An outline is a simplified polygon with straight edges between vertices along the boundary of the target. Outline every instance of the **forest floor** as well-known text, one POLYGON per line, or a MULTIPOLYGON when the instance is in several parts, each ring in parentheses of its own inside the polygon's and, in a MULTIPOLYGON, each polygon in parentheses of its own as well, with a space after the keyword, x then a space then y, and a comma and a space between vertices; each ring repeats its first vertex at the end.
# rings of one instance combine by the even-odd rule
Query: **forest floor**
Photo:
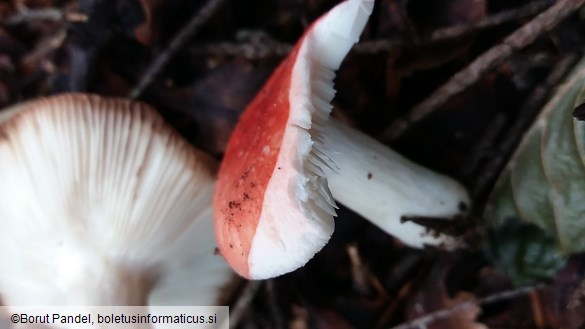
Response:
MULTIPOLYGON (((494 183, 521 138, 550 95, 585 51, 585 13, 578 9, 579 0, 376 0, 375 10, 360 41, 345 60, 337 76, 334 115, 342 121, 374 137, 418 163, 460 180, 469 190, 474 202, 469 216, 461 219, 470 234, 476 236, 483 226, 482 212, 494 183)), ((310 23, 336 4, 338 0, 201 0, 197 1, 127 0, 4 0, 0 2, 0 108, 27 99, 64 92, 90 92, 109 96, 132 97, 153 105, 190 142, 220 159, 238 116, 310 23)), ((230 302, 235 315, 231 321, 239 328, 433 328, 471 329, 482 328, 585 328, 585 255, 574 255, 552 281, 519 289, 513 287, 506 277, 494 269, 479 248, 453 252, 410 249, 342 206, 331 242, 302 269, 275 279, 242 284, 230 302)))

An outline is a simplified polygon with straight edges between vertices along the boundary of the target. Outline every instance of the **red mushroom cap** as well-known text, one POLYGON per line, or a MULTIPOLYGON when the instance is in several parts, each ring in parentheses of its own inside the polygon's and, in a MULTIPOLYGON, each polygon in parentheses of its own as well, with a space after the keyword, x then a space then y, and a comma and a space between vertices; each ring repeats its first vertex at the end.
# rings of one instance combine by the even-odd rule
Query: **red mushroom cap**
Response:
POLYGON ((273 74, 243 114, 231 137, 220 168, 214 200, 214 223, 219 250, 235 271, 246 278, 259 279, 272 277, 292 271, 302 266, 327 243, 334 229, 335 205, 321 167, 336 167, 324 154, 323 147, 319 142, 319 126, 329 115, 334 94, 333 84, 334 72, 360 35, 373 6, 373 0, 349 0, 340 4, 323 16, 309 28, 290 54, 273 74))

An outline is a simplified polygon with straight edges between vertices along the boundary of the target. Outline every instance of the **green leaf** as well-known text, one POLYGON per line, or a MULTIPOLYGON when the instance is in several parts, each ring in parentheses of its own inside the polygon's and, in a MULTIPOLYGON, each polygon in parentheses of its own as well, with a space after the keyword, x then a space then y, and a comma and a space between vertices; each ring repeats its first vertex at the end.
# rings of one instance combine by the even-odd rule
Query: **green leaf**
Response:
POLYGON ((519 286, 534 283, 554 276, 558 269, 563 266, 566 260, 566 255, 558 248, 553 235, 534 224, 525 222, 515 218, 511 217, 504 220, 501 225, 488 228, 487 237, 488 242, 486 252, 489 259, 496 264, 499 269, 506 273, 513 283, 519 286))
POLYGON ((583 102, 585 93, 585 58, 575 68, 566 82, 559 87, 550 101, 546 104, 538 118, 526 134, 498 181, 486 208, 485 217, 488 222, 488 244, 486 251, 500 269, 508 274, 515 283, 522 284, 552 276, 559 269, 570 254, 585 251, 585 122, 574 119, 572 115, 574 108, 583 102))

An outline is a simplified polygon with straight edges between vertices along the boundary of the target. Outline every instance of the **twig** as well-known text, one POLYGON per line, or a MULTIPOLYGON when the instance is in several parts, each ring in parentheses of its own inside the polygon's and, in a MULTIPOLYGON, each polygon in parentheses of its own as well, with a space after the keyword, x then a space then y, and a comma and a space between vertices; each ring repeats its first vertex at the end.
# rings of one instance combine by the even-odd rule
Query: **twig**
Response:
POLYGON ((436 30, 431 35, 430 39, 437 41, 456 38, 465 35, 481 30, 495 26, 498 26, 511 21, 536 15, 552 5, 555 2, 551 0, 546 0, 542 1, 537 1, 531 2, 525 6, 520 8, 503 11, 499 13, 485 18, 474 24, 454 26, 436 30))
POLYGON ((273 321, 273 328, 280 329, 287 328, 286 321, 285 321, 281 310, 277 300, 276 291, 274 285, 274 280, 266 280, 265 283, 266 292, 266 296, 268 301, 268 307, 271 314, 271 317, 273 321))
POLYGON ((233 307, 231 307, 230 315, 229 316, 230 328, 236 328, 243 316, 247 310, 249 305, 252 301, 256 295, 260 287, 261 287, 262 281, 248 281, 241 294, 240 295, 238 300, 233 307))
POLYGON ((559 0, 558 2, 504 39, 502 43, 493 47, 481 55, 465 68, 456 74, 424 101, 413 108, 410 112, 394 121, 380 136, 383 141, 389 142, 398 138, 413 124, 418 122, 446 103, 450 98, 460 93, 479 80, 484 73, 500 63, 516 51, 526 46, 532 42, 541 34, 551 29, 569 15, 585 4, 585 0, 559 0))
POLYGON ((69 73, 62 82, 61 91, 78 92, 85 92, 93 89, 98 75, 98 71, 99 64, 105 54, 105 50, 112 39, 114 32, 111 28, 112 24, 116 18, 115 6, 112 6, 110 0, 81 0, 77 2, 79 10, 88 16, 88 22, 85 24, 76 24, 68 26, 68 34, 65 46, 69 61, 69 73))
POLYGON ((353 49, 357 53, 376 53, 393 50, 400 47, 425 45, 462 37, 499 25, 516 20, 536 15, 552 4, 554 0, 543 0, 530 3, 524 7, 507 10, 485 18, 477 22, 469 24, 461 24, 438 29, 434 31, 429 35, 410 42, 404 39, 400 38, 385 40, 378 40, 366 41, 359 44, 353 49))
POLYGON ((418 318, 391 328, 392 329, 400 329, 423 328, 430 323, 448 317, 473 305, 485 305, 494 303, 519 297, 544 288, 545 284, 538 284, 540 285, 519 288, 512 290, 496 293, 477 300, 469 300, 455 305, 451 307, 438 310, 430 313, 418 318))
POLYGON ((282 57, 288 55, 292 49, 292 45, 271 40, 267 42, 257 43, 237 43, 223 42, 214 44, 196 45, 190 49, 190 55, 223 56, 241 56, 250 59, 262 59, 275 56, 282 57))
POLYGON ((471 191, 472 197, 476 204, 480 197, 486 193, 488 188, 492 184, 505 162, 510 156, 523 135, 535 118, 550 92, 555 86, 559 84, 578 59, 576 54, 564 56, 551 71, 543 84, 536 88, 527 99, 529 100, 518 110, 517 119, 510 128, 504 137, 503 142, 493 153, 495 155, 489 163, 484 168, 475 183, 471 191))
POLYGON ((486 127, 482 136, 476 146, 472 149, 463 166, 461 171, 458 176, 465 181, 468 179, 476 178, 478 168, 483 164, 484 160, 490 156, 495 144, 495 142, 501 135, 506 126, 508 119, 506 114, 499 112, 486 127))
POLYGON ((382 314, 378 320, 375 328, 383 328, 388 322, 398 309, 403 301, 411 294, 415 286, 414 282, 417 280, 412 280, 407 282, 402 286, 397 295, 395 299, 391 301, 389 305, 382 314))
POLYGON ((16 14, 5 19, 2 24, 7 26, 16 25, 28 22, 40 20, 46 20, 58 22, 66 21, 67 22, 86 22, 88 19, 87 15, 77 12, 67 12, 57 8, 39 8, 37 9, 24 9, 16 14))
MULTIPOLYGON (((414 46, 419 46, 461 37, 512 21, 536 15, 555 2, 552 0, 542 0, 540 1, 532 2, 525 6, 520 8, 503 11, 499 13, 485 18, 477 22, 470 24, 464 24, 451 26, 435 30, 429 35, 418 38, 415 41, 402 38, 395 38, 379 40, 370 40, 361 42, 354 47, 353 52, 363 54, 373 54, 390 51, 399 48, 414 46)), ((293 46, 289 44, 268 39, 261 42, 247 42, 243 43, 231 42, 223 42, 214 44, 196 45, 190 49, 190 53, 194 55, 221 56, 241 56, 250 59, 261 59, 276 56, 281 57, 285 56, 292 50, 293 46)))
POLYGON ((537 292, 533 291, 528 294, 530 299, 532 312, 533 316, 533 321, 535 325, 536 329, 541 329, 545 328, 546 322, 544 318, 545 317, 543 313, 542 307, 542 303, 540 297, 537 292))
POLYGON ((353 287, 359 294, 364 295, 368 295, 370 292, 370 286, 368 283, 368 271, 366 267, 362 263, 358 248, 356 243, 351 243, 346 249, 350 260, 351 266, 351 270, 353 282, 353 287))
POLYGON ((129 97, 134 99, 140 96, 146 87, 148 87, 152 81, 166 65, 168 62, 175 54, 199 29, 215 12, 225 0, 209 0, 204 6, 175 37, 164 51, 156 57, 142 77, 137 86, 130 93, 129 97))
POLYGON ((428 267, 423 260, 421 255, 411 254, 402 258, 393 268, 393 269, 385 280, 387 288, 390 291, 398 290, 394 298, 390 299, 387 307, 378 319, 375 328, 385 328, 394 314, 396 313, 400 306, 407 297, 412 295, 414 289, 418 288, 423 279, 428 273, 428 267))

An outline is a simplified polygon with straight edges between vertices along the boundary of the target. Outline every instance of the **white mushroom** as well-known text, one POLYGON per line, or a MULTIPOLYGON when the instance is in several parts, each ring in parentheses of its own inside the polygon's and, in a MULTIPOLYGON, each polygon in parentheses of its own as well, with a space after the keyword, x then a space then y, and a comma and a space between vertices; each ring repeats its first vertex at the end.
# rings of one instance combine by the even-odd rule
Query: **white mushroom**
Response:
POLYGON ((0 297, 6 305, 74 306, 157 305, 217 305, 221 287, 231 279, 232 272, 222 258, 214 254, 215 242, 212 231, 211 202, 214 186, 215 160, 186 143, 152 108, 141 103, 82 94, 67 94, 21 104, 0 126, 0 281, 0 297))

